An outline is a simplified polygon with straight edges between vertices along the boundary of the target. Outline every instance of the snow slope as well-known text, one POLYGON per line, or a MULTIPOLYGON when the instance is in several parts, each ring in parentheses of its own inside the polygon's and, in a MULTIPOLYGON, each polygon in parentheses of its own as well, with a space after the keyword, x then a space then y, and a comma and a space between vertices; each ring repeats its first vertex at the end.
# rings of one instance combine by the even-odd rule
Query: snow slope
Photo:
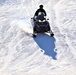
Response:
MULTIPOLYGON (((3 0, 1 1, 0 2, 0 75, 76 75, 76 71, 75 73, 76 67, 76 37, 75 39, 76 33, 76 0, 3 0), (44 53, 47 48, 50 48, 50 46, 48 45, 44 48, 45 44, 41 42, 45 42, 48 44, 48 39, 49 40, 51 40, 48 35, 42 35, 44 36, 43 38, 40 34, 40 38, 38 35, 37 39, 33 39, 32 36, 32 27, 30 18, 33 17, 34 13, 40 4, 44 4, 44 8, 47 12, 48 14, 49 20, 51 27, 52 30, 55 34, 52 45, 54 46, 52 51, 55 53, 53 57, 53 55, 50 56, 44 53), (46 39, 47 41, 44 41, 46 39), (56 60, 54 59, 55 57, 56 59, 56 60)), ((50 41, 49 43, 51 44, 50 41)))

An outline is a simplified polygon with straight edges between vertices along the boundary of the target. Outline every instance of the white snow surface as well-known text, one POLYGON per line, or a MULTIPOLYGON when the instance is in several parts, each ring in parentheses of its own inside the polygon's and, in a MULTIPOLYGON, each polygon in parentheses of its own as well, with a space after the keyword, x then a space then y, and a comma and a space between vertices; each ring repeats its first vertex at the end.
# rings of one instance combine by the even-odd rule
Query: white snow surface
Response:
POLYGON ((76 75, 76 0, 0 0, 0 75, 76 75), (45 9, 47 13, 47 18, 49 18, 49 20, 51 28, 55 35, 54 38, 57 40, 53 43, 55 43, 55 50, 57 54, 56 56, 56 60, 55 60, 50 56, 44 54, 44 49, 42 52, 41 49, 32 37, 32 28, 31 19, 29 18, 33 17, 33 16, 35 12, 39 7, 40 4, 43 4, 45 9))

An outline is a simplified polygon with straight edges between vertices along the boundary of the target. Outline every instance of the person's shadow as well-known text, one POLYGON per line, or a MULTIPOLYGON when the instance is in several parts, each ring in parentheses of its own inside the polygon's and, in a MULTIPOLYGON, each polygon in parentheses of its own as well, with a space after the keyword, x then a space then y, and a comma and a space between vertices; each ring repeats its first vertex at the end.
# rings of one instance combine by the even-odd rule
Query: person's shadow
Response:
POLYGON ((54 51, 55 47, 55 38, 50 36, 46 34, 42 34, 44 35, 37 35, 37 37, 33 39, 35 40, 35 41, 42 50, 44 50, 46 55, 51 56, 55 61, 56 59, 56 54, 58 54, 54 51))

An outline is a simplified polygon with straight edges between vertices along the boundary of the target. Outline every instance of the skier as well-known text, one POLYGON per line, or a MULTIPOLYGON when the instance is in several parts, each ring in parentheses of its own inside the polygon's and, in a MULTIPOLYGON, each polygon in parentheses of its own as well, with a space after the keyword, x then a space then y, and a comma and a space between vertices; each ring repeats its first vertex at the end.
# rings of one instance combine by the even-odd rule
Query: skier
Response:
POLYGON ((34 18, 36 19, 39 14, 39 13, 43 13, 45 17, 47 15, 45 10, 43 9, 43 5, 38 6, 40 7, 35 13, 34 18))

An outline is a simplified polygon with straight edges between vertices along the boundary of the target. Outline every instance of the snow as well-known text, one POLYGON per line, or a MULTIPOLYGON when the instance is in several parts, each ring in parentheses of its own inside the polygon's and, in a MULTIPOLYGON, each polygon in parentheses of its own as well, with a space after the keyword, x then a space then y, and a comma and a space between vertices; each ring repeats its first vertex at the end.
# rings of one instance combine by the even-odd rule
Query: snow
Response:
POLYGON ((1 0, 0 3, 0 75, 38 75, 76 75, 76 37, 76 0, 1 0), (47 18, 49 18, 49 21, 51 28, 55 35, 54 38, 50 37, 48 34, 44 35, 38 35, 38 37, 36 38, 32 38, 32 29, 31 16, 32 18, 35 12, 39 7, 40 4, 43 4, 45 9, 47 13, 47 18), (47 54, 50 52, 47 51, 49 51, 53 54, 47 54), (49 49, 52 48, 51 50, 49 49))

